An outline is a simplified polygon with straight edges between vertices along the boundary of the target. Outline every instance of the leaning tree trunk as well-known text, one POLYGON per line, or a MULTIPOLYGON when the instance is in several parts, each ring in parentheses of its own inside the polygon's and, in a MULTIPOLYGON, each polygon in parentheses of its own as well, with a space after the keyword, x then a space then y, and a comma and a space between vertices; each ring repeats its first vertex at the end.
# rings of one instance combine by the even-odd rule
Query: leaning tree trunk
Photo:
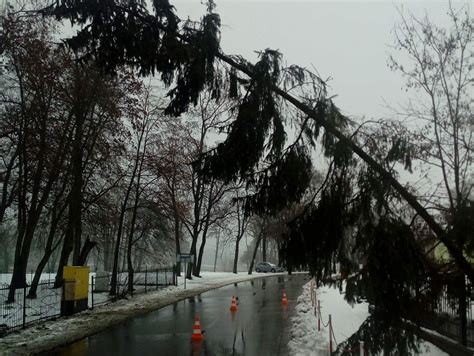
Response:
MULTIPOLYGON (((193 236, 193 238, 190 250, 190 255, 194 256, 194 261, 196 264, 196 248, 198 236, 193 236)), ((194 264, 192 263, 188 265, 186 273, 186 278, 188 279, 192 279, 192 274, 194 266, 194 264)))
POLYGON ((36 292, 37 292, 37 288, 41 277, 41 275, 53 251, 49 250, 44 252, 44 254, 36 269, 34 277, 31 283, 31 284, 27 297, 33 299, 37 297, 36 292))
POLYGON ((13 273, 9 289, 8 302, 13 302, 15 298, 15 292, 17 288, 21 288, 27 286, 26 278, 27 266, 30 253, 31 246, 34 234, 34 227, 36 226, 37 220, 35 216, 33 223, 26 230, 21 249, 17 259, 15 257, 13 273))
MULTIPOLYGON (((40 280, 42 272, 50 259, 54 251, 59 245, 59 240, 54 247, 52 246, 53 238, 48 238, 47 245, 44 254, 42 258, 37 266, 33 280, 31 284, 30 289, 28 294, 28 298, 36 298, 36 293, 38 284, 40 280)), ((52 233, 52 234, 54 238, 54 233, 52 233)))
POLYGON ((71 254, 73 248, 72 244, 74 243, 71 241, 66 239, 66 237, 65 237, 63 242, 63 246, 61 252, 56 275, 55 280, 54 287, 57 288, 61 287, 63 283, 63 271, 64 267, 68 264, 70 254, 71 254))
POLYGON ((48 237, 46 243, 44 254, 37 267, 35 273, 30 289, 28 296, 30 298, 36 298, 36 293, 38 284, 40 280, 41 275, 46 265, 50 259, 53 253, 59 245, 61 240, 60 238, 53 248, 54 238, 56 235, 60 220, 64 213, 68 203, 63 204, 58 213, 57 211, 60 198, 64 192, 67 184, 63 184, 62 190, 59 196, 55 200, 52 210, 51 215, 51 220, 48 237))
POLYGON ((204 249, 207 239, 207 233, 209 228, 210 210, 209 208, 207 215, 207 219, 203 230, 201 246, 200 246, 198 262, 194 271, 194 275, 196 276, 200 276, 200 274, 202 262, 203 257, 204 249))
POLYGON ((253 253, 251 262, 249 267, 248 274, 252 274, 255 261, 259 246, 262 239, 262 233, 260 233, 257 239, 255 247, 253 253))

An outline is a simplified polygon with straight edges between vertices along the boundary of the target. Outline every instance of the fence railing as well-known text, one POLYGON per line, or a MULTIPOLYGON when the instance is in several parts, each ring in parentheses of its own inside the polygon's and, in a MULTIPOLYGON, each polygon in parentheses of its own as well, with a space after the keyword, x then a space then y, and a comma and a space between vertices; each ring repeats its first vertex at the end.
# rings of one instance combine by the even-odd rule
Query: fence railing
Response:
MULTIPOLYGON (((61 315, 61 302, 63 294, 63 288, 54 288, 54 280, 43 280, 37 285, 36 298, 29 298, 30 289, 30 285, 20 288, 14 290, 14 301, 8 302, 9 288, 8 284, 0 284, 0 336, 6 332, 16 329, 23 328, 42 320, 53 319, 61 315)), ((110 287, 111 273, 107 272, 103 272, 91 273, 89 280, 89 290, 88 307, 92 309, 97 306, 109 303, 126 295, 146 293, 158 290, 163 287, 176 284, 176 275, 173 267, 163 268, 146 269, 134 272, 133 285, 133 290, 129 293, 128 272, 121 272, 118 274, 117 295, 110 295, 110 287)))
POLYGON ((89 306, 92 308, 96 306, 108 303, 116 299, 126 295, 131 295, 145 293, 156 290, 162 287, 176 284, 176 277, 174 268, 164 268, 146 269, 134 272, 133 281, 133 289, 129 292, 128 272, 122 272, 118 274, 116 290, 115 296, 110 294, 111 287, 110 283, 112 274, 108 272, 97 273, 91 276, 89 292, 89 306))
MULTIPOLYGON (((321 311, 321 305, 316 292, 317 288, 315 280, 311 278, 310 285, 310 294, 312 306, 314 310, 314 315, 317 320, 317 329, 318 333, 322 332, 323 328, 327 329, 328 333, 328 347, 329 355, 332 355, 334 351, 338 349, 338 343, 335 337, 333 323, 331 314, 328 314, 326 323, 324 322, 324 318, 321 311)), ((358 345, 352 348, 346 348, 341 351, 345 354, 365 356, 369 355, 364 345, 364 341, 360 340, 358 345)))
MULTIPOLYGON (((460 299, 449 295, 446 287, 444 287, 442 292, 433 305, 430 311, 426 312, 421 320, 421 324, 426 327, 434 330, 456 341, 460 341, 463 333, 460 315, 460 299)), ((474 347, 474 317, 473 313, 474 307, 474 300, 470 293, 466 297, 466 317, 466 342, 468 347, 474 347)))

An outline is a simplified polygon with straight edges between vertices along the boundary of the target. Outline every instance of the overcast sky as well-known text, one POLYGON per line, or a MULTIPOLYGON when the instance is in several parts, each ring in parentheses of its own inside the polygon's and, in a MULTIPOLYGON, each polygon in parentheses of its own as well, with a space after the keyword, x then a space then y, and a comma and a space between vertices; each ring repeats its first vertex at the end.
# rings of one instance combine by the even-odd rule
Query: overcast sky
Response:
MULTIPOLYGON (((404 80, 387 66, 389 53, 393 53, 393 27, 400 19, 399 10, 408 11, 420 17, 427 14, 432 21, 441 25, 448 26, 448 1, 439 2, 429 1, 414 1, 399 3, 388 1, 332 1, 302 0, 298 1, 264 0, 257 1, 243 0, 216 0, 218 12, 222 21, 222 37, 221 46, 226 54, 238 54, 253 62, 257 59, 256 51, 268 48, 281 50, 287 62, 309 67, 314 66, 323 78, 331 77, 330 88, 331 95, 337 95, 336 102, 346 115, 371 118, 387 117, 392 115, 385 102, 394 107, 407 101, 407 95, 403 89, 404 80)), ((194 20, 199 20, 206 8, 197 0, 172 1, 182 19, 189 17, 194 20)), ((206 249, 204 264, 211 264, 215 245, 212 238, 206 249)), ((463 3, 454 3, 455 8, 463 3)))
MULTIPOLYGON (((397 73, 391 72, 387 65, 388 52, 392 51, 389 45, 393 44, 392 28, 400 18, 398 10, 401 6, 418 16, 422 16, 426 13, 438 24, 447 24, 448 2, 418 1, 399 3, 388 1, 330 1, 308 0, 292 1, 270 0, 257 1, 243 0, 216 0, 217 7, 216 11, 221 15, 222 25, 222 48, 228 54, 239 54, 252 61, 257 60, 254 51, 269 48, 281 50, 287 62, 309 67, 314 66, 323 78, 331 77, 331 94, 338 96, 336 102, 346 115, 373 117, 387 116, 388 111, 384 106, 384 100, 393 105, 404 101, 403 81, 397 73)), ((205 8, 198 0, 173 1, 181 18, 199 19, 205 8)))

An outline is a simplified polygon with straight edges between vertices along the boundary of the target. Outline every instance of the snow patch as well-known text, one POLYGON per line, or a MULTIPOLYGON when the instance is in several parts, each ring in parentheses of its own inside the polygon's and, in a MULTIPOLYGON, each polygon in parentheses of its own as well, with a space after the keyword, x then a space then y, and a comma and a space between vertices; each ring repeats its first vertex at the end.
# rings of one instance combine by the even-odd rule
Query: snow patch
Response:
MULTIPOLYGON (((344 294, 340 292, 337 288, 327 286, 316 289, 316 298, 320 301, 322 318, 320 333, 317 330, 317 317, 314 312, 314 308, 311 299, 311 289, 312 283, 311 281, 304 285, 302 294, 298 297, 295 316, 291 319, 292 323, 291 341, 289 343, 290 354, 298 356, 316 356, 329 354, 329 328, 324 326, 328 323, 328 317, 331 313, 334 336, 338 343, 343 342, 358 330, 360 326, 369 315, 367 303, 362 303, 351 305, 344 300, 344 294)), ((442 356, 449 355, 429 342, 422 342, 420 346, 420 355, 442 356)), ((332 347, 336 349, 337 345, 332 347)))

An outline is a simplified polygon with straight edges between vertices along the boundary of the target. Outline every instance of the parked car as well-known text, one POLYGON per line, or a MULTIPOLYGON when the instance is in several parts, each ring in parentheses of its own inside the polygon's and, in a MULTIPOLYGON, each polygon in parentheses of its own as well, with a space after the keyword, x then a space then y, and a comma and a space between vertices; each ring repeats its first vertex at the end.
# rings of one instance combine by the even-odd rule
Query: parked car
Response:
POLYGON ((255 269, 256 272, 271 272, 273 273, 278 272, 283 272, 284 270, 283 268, 271 263, 267 262, 260 262, 256 264, 255 269))

